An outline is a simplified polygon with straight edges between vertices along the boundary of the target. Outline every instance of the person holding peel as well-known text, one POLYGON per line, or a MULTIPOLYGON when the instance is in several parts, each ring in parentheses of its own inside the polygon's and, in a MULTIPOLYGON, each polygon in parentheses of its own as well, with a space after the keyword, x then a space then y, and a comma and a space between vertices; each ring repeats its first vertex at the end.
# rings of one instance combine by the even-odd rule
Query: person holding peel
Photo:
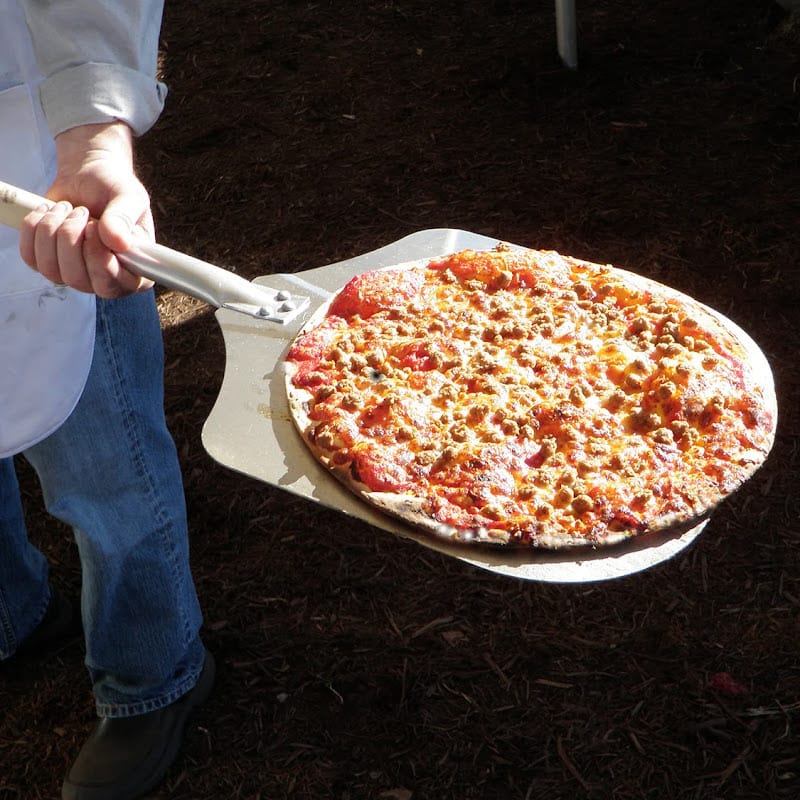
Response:
POLYGON ((0 179, 55 201, 28 214, 19 232, 0 227, 0 660, 36 656, 73 629, 78 611, 51 582, 45 556, 28 541, 14 463, 21 456, 35 468, 48 512, 73 528, 82 567, 80 611, 86 650, 85 659, 99 720, 65 778, 61 797, 76 800, 133 800, 158 785, 178 752, 190 712, 207 698, 214 680, 214 660, 200 639, 202 616, 190 569, 186 510, 177 452, 165 422, 163 404, 163 342, 151 283, 124 270, 113 253, 128 250, 137 236, 155 237, 149 197, 134 169, 134 141, 154 124, 163 109, 167 89, 155 76, 163 4, 158 0, 134 3, 69 0, 55 4, 26 0, 0 1, 0 179))

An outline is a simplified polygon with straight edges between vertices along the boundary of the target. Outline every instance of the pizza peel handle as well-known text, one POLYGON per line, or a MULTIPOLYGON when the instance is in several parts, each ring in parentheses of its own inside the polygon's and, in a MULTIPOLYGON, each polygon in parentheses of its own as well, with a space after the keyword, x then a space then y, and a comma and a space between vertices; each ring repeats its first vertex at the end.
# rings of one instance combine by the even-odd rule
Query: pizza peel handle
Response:
MULTIPOLYGON (((142 238, 128 252, 116 254, 119 261, 130 271, 167 287, 181 291, 219 308, 228 308, 264 320, 281 323, 290 322, 309 306, 309 298, 295 296, 284 290, 278 291, 251 282, 225 269, 142 238)), ((19 229, 24 218, 29 212, 53 201, 0 181, 0 223, 19 229)))

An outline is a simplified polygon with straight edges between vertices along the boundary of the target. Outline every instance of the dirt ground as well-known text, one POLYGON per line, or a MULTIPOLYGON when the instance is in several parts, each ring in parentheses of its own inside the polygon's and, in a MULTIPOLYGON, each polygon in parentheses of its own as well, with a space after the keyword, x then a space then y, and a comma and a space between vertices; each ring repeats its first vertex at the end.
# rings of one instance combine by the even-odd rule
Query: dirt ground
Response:
MULTIPOLYGON (((206 616, 205 640, 218 658, 217 691, 191 725, 185 749, 156 797, 180 800, 735 800, 800 798, 800 421, 798 417, 800 154, 800 36, 784 10, 765 0, 578 2, 580 65, 572 72, 556 56, 553 2, 370 0, 354 2, 168 2, 163 29, 163 74, 171 89, 164 117, 141 142, 141 169, 152 191, 162 243, 236 270, 246 277, 309 269, 367 252, 421 229, 456 228, 630 268, 694 295, 731 317, 759 342, 774 369, 781 412, 777 441, 766 467, 722 507, 694 545, 664 565, 613 582, 570 585, 523 581, 474 568, 216 465, 204 451, 199 434, 219 390, 226 356, 220 330, 208 306, 170 291, 159 292, 167 357, 167 413, 184 465, 196 580, 206 616)), ((64 772, 93 724, 93 705, 77 641, 37 663, 9 665, 0 674, 0 800, 56 798, 64 772)), ((81 578, 70 532, 41 512, 35 481, 21 462, 32 537, 50 557, 54 580, 76 593, 81 578)))

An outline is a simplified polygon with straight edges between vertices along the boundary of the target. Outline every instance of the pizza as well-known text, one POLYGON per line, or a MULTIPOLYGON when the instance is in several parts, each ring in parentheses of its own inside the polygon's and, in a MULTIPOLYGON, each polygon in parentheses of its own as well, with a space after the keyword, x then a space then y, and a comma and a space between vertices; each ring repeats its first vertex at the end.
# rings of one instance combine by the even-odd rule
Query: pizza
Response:
POLYGON ((694 299, 632 272, 543 251, 500 245, 488 251, 468 250, 438 258, 358 274, 319 308, 294 340, 286 357, 286 385, 292 419, 317 460, 363 500, 441 540, 475 546, 544 549, 605 546, 695 523, 733 492, 763 463, 772 445, 777 415, 769 368, 755 356, 761 353, 737 327, 694 299))

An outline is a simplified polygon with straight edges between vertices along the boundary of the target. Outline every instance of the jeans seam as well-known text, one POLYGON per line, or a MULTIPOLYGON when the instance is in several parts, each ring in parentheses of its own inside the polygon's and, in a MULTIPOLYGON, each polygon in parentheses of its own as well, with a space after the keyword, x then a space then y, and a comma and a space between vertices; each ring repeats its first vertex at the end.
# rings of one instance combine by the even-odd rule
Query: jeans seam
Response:
MULTIPOLYGON (((11 618, 5 598, 4 593, 0 590, 0 623, 2 621, 3 635, 10 644, 10 649, 6 651, 0 649, 0 661, 11 658, 23 643, 26 637, 19 639, 11 622, 11 618)), ((43 621, 47 613, 52 597, 49 591, 38 613, 33 626, 27 635, 31 635, 43 621)))
POLYGON ((3 642, 7 643, 9 649, 5 650, 0 650, 0 660, 8 659, 15 652, 17 645, 14 629, 11 623, 9 610, 3 592, 0 592, 0 624, 2 628, 3 642))
MULTIPOLYGON (((157 534, 161 542, 163 552, 167 558, 175 581, 179 579, 179 570, 175 557, 174 547, 169 546, 172 536, 166 534, 168 530, 175 533, 172 521, 159 500, 155 485, 151 475, 147 469, 145 460, 142 456, 142 450, 135 419, 135 412, 123 399, 129 396, 124 390, 125 384, 117 359, 117 349, 107 345, 106 350, 112 363, 115 387, 122 412, 123 423, 137 467, 137 472, 146 483, 151 504, 158 526, 157 534)), ((104 302, 98 302, 98 316, 102 321, 102 333, 108 345, 111 345, 111 331, 106 323, 104 302)), ((184 644, 190 640, 189 622, 187 614, 182 613, 181 626, 184 636, 184 644)))

